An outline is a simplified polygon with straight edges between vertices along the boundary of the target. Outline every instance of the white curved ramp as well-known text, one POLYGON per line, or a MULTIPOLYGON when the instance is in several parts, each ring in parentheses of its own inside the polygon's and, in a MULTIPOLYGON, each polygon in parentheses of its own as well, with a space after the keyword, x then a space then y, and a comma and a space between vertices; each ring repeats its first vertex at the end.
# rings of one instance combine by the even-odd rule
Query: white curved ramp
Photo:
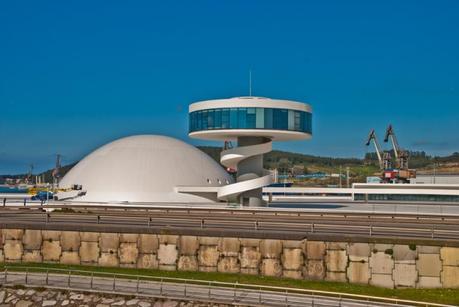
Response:
MULTIPOLYGON (((232 200, 237 198, 242 193, 262 188, 269 185, 273 182, 272 176, 266 172, 262 172, 267 174, 266 175, 260 176, 254 173, 248 173, 238 176, 236 183, 227 185, 220 188, 217 194, 218 199, 223 200, 232 200)), ((237 169, 238 164, 245 159, 255 156, 262 155, 271 151, 272 149, 272 140, 268 140, 263 143, 249 146, 243 146, 222 151, 220 159, 221 164, 227 167, 237 169)))

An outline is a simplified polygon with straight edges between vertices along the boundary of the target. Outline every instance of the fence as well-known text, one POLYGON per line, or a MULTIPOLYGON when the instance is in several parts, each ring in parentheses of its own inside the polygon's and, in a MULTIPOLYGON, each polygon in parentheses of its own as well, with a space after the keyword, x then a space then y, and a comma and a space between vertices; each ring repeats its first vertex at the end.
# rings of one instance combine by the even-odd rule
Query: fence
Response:
POLYGON ((163 298, 179 300, 189 300, 231 304, 240 304, 254 306, 348 306, 358 303, 373 306, 395 306, 400 305, 441 307, 446 305, 405 300, 315 290, 267 286, 189 279, 161 277, 102 272, 83 270, 70 270, 53 268, 10 266, 5 265, 0 277, 6 285, 21 285, 38 287, 42 286, 47 288, 64 289, 106 293, 121 295, 134 295, 146 297, 163 298))

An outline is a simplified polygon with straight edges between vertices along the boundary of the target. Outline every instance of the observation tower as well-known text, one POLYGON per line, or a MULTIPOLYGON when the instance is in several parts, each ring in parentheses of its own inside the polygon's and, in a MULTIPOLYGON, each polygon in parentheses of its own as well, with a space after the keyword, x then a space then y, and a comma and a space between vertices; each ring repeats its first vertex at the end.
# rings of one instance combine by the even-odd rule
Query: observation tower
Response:
POLYGON ((263 169, 263 154, 270 152, 272 148, 272 141, 303 140, 312 138, 312 108, 307 104, 300 102, 249 96, 203 101, 192 103, 189 107, 189 136, 198 139, 226 141, 237 141, 237 147, 221 151, 220 161, 223 166, 237 170, 236 183, 226 185, 219 188, 217 195, 219 200, 236 201, 244 205, 257 206, 262 205, 262 188, 273 183, 273 179, 269 171, 263 169))

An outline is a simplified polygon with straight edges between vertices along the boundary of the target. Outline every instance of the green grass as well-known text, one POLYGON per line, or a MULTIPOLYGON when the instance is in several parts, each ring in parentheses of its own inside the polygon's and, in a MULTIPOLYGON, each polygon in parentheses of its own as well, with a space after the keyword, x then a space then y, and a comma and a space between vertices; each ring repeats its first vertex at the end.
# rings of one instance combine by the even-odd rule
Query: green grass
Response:
POLYGON ((177 278, 192 279, 236 283, 269 286, 298 288, 305 289, 337 292, 375 296, 389 298, 393 298, 454 305, 459 305, 459 289, 388 289, 365 285, 360 285, 322 281, 293 280, 295 279, 267 277, 250 275, 197 272, 188 272, 166 271, 141 269, 119 268, 110 268, 90 266, 68 265, 33 263, 2 264, 0 266, 3 271, 6 264, 11 271, 16 267, 34 267, 58 269, 83 270, 104 273, 130 274, 134 275, 177 278))

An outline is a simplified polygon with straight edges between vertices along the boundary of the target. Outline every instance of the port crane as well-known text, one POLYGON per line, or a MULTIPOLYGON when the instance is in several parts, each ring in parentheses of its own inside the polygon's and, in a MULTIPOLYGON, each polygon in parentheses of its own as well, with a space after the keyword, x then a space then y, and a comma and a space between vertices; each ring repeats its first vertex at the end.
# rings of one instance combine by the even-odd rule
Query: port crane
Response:
POLYGON ((380 169, 383 171, 389 169, 391 169, 392 165, 391 160, 391 156, 389 152, 383 151, 377 139, 376 134, 374 129, 372 129, 369 134, 367 139, 366 146, 369 146, 372 141, 375 147, 376 153, 376 154, 378 158, 380 169))
POLYGON ((406 170, 409 168, 408 165, 409 155, 408 151, 402 149, 399 144, 393 128, 390 124, 386 130, 384 141, 386 144, 390 140, 392 144, 395 157, 396 161, 396 167, 402 170, 406 170))
POLYGON ((61 160, 61 156, 62 155, 58 154, 56 156, 56 162, 55 167, 52 172, 53 181, 53 185, 56 189, 59 183, 60 176, 61 160))
POLYGON ((32 181, 32 175, 34 167, 34 165, 32 164, 29 165, 29 170, 24 180, 25 185, 26 184, 30 184, 32 181))
POLYGON ((398 181, 407 183, 412 178, 416 178, 416 170, 412 169, 409 169, 409 152, 401 148, 399 144, 392 125, 389 125, 386 131, 384 142, 386 143, 391 141, 396 161, 396 166, 398 169, 398 181))

